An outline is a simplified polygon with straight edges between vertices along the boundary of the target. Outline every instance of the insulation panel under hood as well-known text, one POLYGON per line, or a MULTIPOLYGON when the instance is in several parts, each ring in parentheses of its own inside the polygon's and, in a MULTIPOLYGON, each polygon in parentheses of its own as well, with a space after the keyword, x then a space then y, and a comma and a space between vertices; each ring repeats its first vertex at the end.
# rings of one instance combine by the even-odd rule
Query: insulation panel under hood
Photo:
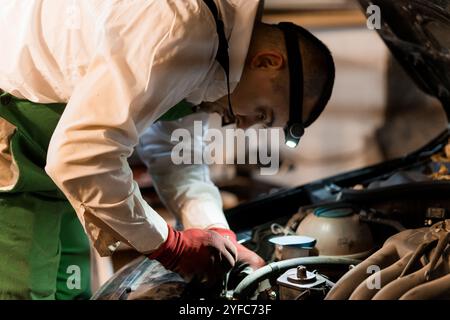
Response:
POLYGON ((438 98, 442 103, 447 114, 447 118, 450 119, 450 0, 364 0, 359 1, 365 13, 371 4, 380 7, 381 19, 381 29, 377 30, 395 57, 423 91, 438 98))

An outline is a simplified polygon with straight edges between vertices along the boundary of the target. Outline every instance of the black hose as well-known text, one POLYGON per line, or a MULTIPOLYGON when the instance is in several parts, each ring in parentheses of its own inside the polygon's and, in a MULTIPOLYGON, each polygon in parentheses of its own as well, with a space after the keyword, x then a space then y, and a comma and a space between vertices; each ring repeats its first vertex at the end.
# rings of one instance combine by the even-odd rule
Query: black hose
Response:
POLYGON ((379 218, 378 217, 364 216, 361 215, 360 218, 361 221, 369 223, 381 224, 382 225, 388 226, 395 229, 396 231, 401 232, 406 230, 406 228, 399 222, 394 220, 379 218))
POLYGON ((360 260, 338 257, 323 256, 323 257, 317 256, 319 257, 304 257, 292 259, 271 263, 257 270, 243 279, 239 284, 234 291, 234 299, 246 299, 251 292, 256 286, 260 282, 273 273, 277 272, 280 273, 292 268, 302 265, 306 266, 311 265, 356 265, 360 263, 360 260))

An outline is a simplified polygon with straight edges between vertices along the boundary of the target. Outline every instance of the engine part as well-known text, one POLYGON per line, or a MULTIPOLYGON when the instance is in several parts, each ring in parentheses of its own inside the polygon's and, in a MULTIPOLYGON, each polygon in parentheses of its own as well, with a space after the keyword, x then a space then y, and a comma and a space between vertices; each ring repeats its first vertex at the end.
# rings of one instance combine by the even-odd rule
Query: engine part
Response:
POLYGON ((305 236, 293 235, 289 236, 284 236, 271 238, 269 241, 275 245, 275 257, 279 260, 284 260, 302 257, 306 257, 310 255, 310 250, 315 246, 316 240, 313 238, 305 236))
POLYGON ((271 263, 262 268, 259 269, 242 280, 234 291, 234 299, 247 299, 255 290, 259 283, 271 276, 277 276, 289 269, 294 268, 300 265, 307 266, 318 266, 322 265, 329 266, 334 265, 345 266, 356 265, 361 262, 360 260, 340 257, 301 257, 303 258, 298 258, 271 263))
POLYGON ((387 226, 392 228, 399 232, 406 230, 406 228, 398 221, 390 219, 382 218, 383 214, 378 212, 377 211, 373 209, 369 209, 368 211, 362 210, 361 211, 359 216, 360 216, 361 221, 369 223, 379 224, 387 226))
POLYGON ((317 241, 315 248, 319 256, 340 256, 354 258, 363 258, 368 256, 373 247, 373 240, 370 228, 367 224, 361 221, 359 215, 355 213, 354 209, 344 204, 339 204, 316 208, 313 213, 306 216, 300 224, 296 231, 297 234, 315 238, 317 241))
POLYGON ((279 296, 281 300, 300 300, 304 299, 311 294, 312 290, 317 291, 321 291, 325 296, 326 290, 332 286, 331 282, 321 275, 314 272, 309 272, 305 266, 299 266, 296 268, 290 269, 287 271, 277 279, 277 283, 279 286, 279 296))
POLYGON ((159 262, 143 257, 139 257, 125 266, 120 270, 106 283, 102 287, 92 298, 94 300, 163 300, 178 299, 182 297, 185 291, 187 284, 181 276, 164 268, 159 262))
POLYGON ((424 228, 404 231, 395 235, 388 239, 382 248, 341 278, 327 295, 326 299, 333 300, 342 300, 346 299, 359 300, 426 299, 450 299, 450 245, 450 231, 448 227, 450 220, 437 223, 430 228, 424 228))

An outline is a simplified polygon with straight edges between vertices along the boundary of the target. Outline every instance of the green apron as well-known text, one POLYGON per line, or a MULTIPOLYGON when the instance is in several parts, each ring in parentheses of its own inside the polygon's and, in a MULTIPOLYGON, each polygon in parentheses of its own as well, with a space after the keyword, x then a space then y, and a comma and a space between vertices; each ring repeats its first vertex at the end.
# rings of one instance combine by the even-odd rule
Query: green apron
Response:
MULTIPOLYGON (((72 207, 63 194, 48 176, 44 170, 49 142, 66 104, 39 104, 15 98, 8 94, 2 94, 0 101, 0 117, 6 120, 17 128, 10 141, 10 150, 19 170, 19 178, 13 189, 7 192, 0 192, 0 299, 86 299, 90 297, 90 252, 88 239, 72 207)), ((183 117, 193 112, 192 105, 182 102, 163 115, 159 120, 170 121, 183 117)))
POLYGON ((17 128, 10 140, 10 151, 19 170, 19 178, 13 189, 7 192, 0 192, 0 299, 86 299, 90 297, 90 253, 89 242, 73 209, 62 193, 44 171, 48 145, 51 137, 65 106, 61 104, 38 104, 14 98, 4 93, 0 100, 0 117, 6 120, 17 128))

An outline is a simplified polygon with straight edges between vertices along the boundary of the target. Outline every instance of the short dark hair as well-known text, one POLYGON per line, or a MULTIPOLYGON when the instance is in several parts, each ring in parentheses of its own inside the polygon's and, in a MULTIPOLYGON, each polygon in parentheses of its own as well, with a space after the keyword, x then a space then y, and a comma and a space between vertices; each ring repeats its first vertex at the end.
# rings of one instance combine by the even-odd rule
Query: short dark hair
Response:
MULTIPOLYGON (((293 25, 297 31, 299 43, 302 49, 303 65, 303 72, 311 70, 311 65, 318 70, 309 73, 310 79, 305 79, 304 84, 304 90, 305 96, 309 93, 318 98, 317 102, 305 117, 304 126, 307 127, 317 120, 325 108, 331 97, 335 80, 335 67, 334 60, 330 51, 327 46, 310 32, 301 26, 293 25)), ((282 31, 278 25, 268 24, 258 22, 255 26, 253 38, 249 53, 249 57, 261 47, 267 47, 275 49, 285 48, 285 43, 282 31)), ((273 83, 280 89, 282 85, 277 78, 273 83)))

